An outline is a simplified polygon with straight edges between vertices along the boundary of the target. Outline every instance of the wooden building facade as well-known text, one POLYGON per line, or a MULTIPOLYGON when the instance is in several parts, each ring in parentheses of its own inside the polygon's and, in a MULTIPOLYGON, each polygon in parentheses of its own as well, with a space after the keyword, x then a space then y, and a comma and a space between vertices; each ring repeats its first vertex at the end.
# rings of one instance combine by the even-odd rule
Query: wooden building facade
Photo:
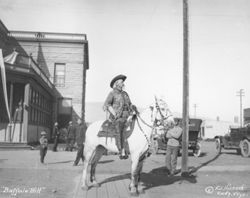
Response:
POLYGON ((4 103, 2 84, 0 90, 0 142, 20 142, 24 143, 37 142, 40 137, 40 132, 44 129, 48 134, 51 139, 54 122, 58 122, 60 127, 66 127, 69 121, 74 121, 78 118, 85 120, 85 98, 86 70, 89 68, 88 63, 88 42, 85 34, 78 34, 37 32, 9 31, 0 20, 0 48, 2 49, 4 58, 11 57, 10 60, 5 59, 6 81, 11 121, 10 123, 4 103))

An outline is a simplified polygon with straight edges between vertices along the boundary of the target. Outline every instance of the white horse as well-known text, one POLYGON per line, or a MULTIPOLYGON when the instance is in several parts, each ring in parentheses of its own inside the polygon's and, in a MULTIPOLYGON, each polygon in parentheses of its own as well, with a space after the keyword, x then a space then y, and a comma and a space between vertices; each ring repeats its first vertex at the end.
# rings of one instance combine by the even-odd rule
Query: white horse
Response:
MULTIPOLYGON (((165 125, 174 122, 173 116, 167 105, 164 101, 156 99, 155 103, 141 113, 136 115, 137 116, 133 132, 127 140, 128 141, 132 164, 131 171, 131 182, 129 186, 130 192, 132 196, 138 195, 138 185, 140 178, 140 174, 142 170, 143 162, 148 153, 149 148, 151 144, 150 140, 154 131, 156 131, 157 127, 165 125)), ((112 152, 118 152, 118 149, 115 143, 115 138, 109 137, 98 137, 98 133, 104 120, 92 123, 88 128, 86 132, 86 136, 84 150, 84 156, 85 158, 83 167, 82 180, 82 190, 88 190, 87 179, 87 173, 88 165, 91 164, 90 177, 90 181, 94 187, 100 187, 95 177, 95 170, 98 162, 102 156, 106 149, 112 152)))

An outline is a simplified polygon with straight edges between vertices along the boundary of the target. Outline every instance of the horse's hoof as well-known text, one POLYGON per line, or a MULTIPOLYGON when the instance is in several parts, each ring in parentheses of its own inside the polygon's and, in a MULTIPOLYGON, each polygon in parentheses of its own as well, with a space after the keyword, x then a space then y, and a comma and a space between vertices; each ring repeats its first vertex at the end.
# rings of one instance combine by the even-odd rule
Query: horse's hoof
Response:
POLYGON ((128 159, 129 156, 127 155, 120 155, 119 158, 122 159, 128 159))
POLYGON ((139 193, 141 194, 145 194, 145 189, 144 191, 145 187, 144 183, 140 182, 139 181, 138 186, 137 188, 139 193))
POLYGON ((82 186, 81 189, 85 191, 86 191, 90 188, 87 186, 82 186))
POLYGON ((138 189, 138 192, 141 194, 145 194, 145 190, 143 189, 138 189))
POLYGON ((137 197, 139 196, 139 193, 137 192, 130 192, 130 196, 137 197))

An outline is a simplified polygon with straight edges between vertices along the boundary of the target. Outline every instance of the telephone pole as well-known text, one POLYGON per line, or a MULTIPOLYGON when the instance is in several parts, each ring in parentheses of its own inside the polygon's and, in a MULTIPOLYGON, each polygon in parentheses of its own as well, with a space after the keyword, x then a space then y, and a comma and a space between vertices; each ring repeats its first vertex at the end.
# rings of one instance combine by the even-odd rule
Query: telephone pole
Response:
POLYGON ((237 93, 237 95, 235 95, 240 97, 240 127, 244 126, 242 124, 242 97, 245 96, 244 93, 245 95, 244 90, 245 89, 240 89, 237 93))
POLYGON ((182 163, 181 174, 184 178, 185 177, 189 176, 188 165, 188 153, 189 127, 188 125, 189 121, 189 61, 188 34, 188 0, 183 0, 183 118, 182 122, 183 126, 182 143, 182 163))

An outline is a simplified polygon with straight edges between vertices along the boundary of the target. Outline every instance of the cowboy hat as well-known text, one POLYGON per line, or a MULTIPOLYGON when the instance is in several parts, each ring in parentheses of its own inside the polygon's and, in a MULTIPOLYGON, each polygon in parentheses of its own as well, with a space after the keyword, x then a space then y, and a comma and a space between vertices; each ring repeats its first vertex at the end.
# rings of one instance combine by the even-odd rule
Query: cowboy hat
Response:
POLYGON ((121 80, 125 81, 127 77, 124 75, 121 74, 113 78, 111 82, 110 83, 110 87, 113 88, 114 83, 118 80, 123 79, 121 80))

